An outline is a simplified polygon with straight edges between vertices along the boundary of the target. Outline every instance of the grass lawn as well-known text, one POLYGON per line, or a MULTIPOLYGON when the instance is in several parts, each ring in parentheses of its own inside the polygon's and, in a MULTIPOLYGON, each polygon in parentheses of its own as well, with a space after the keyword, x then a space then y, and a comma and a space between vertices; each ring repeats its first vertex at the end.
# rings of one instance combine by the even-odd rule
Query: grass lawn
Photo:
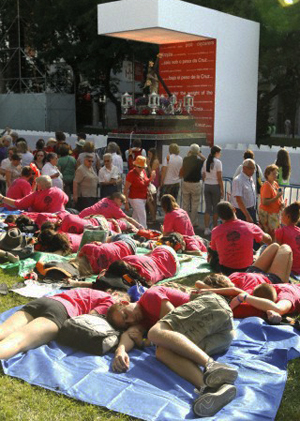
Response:
MULTIPOLYGON (((109 411, 100 407, 83 403, 56 393, 37 387, 29 385, 21 380, 5 376, 0 367, 0 421, 81 421, 122 420, 120 421, 134 420, 135 418, 109 411)), ((300 360, 299 358, 290 362, 288 366, 288 378, 281 405, 276 418, 277 421, 300 421, 300 380, 300 360)), ((24 304, 30 300, 28 299, 12 293, 5 296, 0 296, 0 313, 12 307, 24 304)), ((5 282, 9 287, 18 280, 16 277, 4 274, 0 268, 0 283, 5 282)))

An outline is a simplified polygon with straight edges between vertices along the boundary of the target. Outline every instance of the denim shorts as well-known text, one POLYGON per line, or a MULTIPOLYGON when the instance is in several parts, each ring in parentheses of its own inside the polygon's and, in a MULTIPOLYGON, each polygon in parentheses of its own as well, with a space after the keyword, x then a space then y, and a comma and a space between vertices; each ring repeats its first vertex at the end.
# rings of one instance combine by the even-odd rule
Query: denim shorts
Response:
POLYGON ((246 273, 253 273, 262 274, 268 278, 271 282, 273 284, 283 283, 280 277, 273 273, 267 273, 260 269, 254 266, 249 266, 246 271, 246 273))
POLYGON ((29 314, 34 318, 43 317, 53 322, 60 328, 61 328, 63 324, 69 317, 69 316, 65 307, 62 303, 54 299, 48 298, 43 297, 32 301, 25 305, 20 311, 23 311, 29 314))
POLYGON ((187 303, 175 309, 161 319, 160 321, 166 323, 175 331, 183 334, 209 355, 223 352, 228 349, 234 337, 233 314, 226 300, 221 296, 214 293, 206 293, 197 296, 194 300, 187 303))

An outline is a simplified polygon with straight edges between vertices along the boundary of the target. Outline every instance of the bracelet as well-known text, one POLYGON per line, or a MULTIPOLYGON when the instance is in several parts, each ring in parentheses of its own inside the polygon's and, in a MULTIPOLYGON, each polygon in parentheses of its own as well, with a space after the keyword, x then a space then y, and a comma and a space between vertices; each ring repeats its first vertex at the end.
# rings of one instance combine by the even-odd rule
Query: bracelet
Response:
POLYGON ((249 294, 245 293, 241 301, 240 296, 239 294, 237 297, 237 299, 240 304, 246 302, 246 299, 248 295, 249 294))

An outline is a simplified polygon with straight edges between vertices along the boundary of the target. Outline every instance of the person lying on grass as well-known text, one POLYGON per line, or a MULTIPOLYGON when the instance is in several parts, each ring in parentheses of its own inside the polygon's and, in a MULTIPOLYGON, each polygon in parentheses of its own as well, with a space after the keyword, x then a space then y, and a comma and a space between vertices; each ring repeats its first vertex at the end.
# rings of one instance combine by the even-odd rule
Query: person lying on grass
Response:
POLYGON ((116 328, 125 331, 122 335, 113 362, 113 370, 117 372, 128 371, 130 364, 128 352, 137 344, 142 345, 144 332, 148 331, 148 339, 157 346, 156 357, 172 370, 194 385, 198 389, 206 386, 195 400, 193 404, 193 410, 197 416, 212 416, 233 399, 236 394, 236 389, 233 384, 237 377, 237 370, 229 365, 219 363, 213 360, 212 355, 226 351, 229 347, 234 335, 234 329, 232 319, 232 312, 224 298, 210 292, 204 295, 199 295, 194 301, 190 302, 190 295, 176 289, 161 286, 155 286, 146 291, 137 303, 123 302, 110 308, 107 314, 107 321, 116 328), (204 367, 203 372, 199 366, 204 367))

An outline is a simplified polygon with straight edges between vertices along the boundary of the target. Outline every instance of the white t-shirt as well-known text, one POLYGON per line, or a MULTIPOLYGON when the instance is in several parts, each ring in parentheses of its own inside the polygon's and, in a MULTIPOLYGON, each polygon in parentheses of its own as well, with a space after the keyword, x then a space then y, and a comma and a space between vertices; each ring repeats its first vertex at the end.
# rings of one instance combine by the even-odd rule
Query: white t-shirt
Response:
POLYGON ((207 160, 205 160, 202 169, 202 175, 204 175, 205 179, 204 183, 210 185, 216 185, 220 183, 218 183, 217 172, 223 171, 222 170, 222 163, 219 159, 215 158, 214 157, 213 164, 213 169, 211 165, 210 172, 206 172, 206 164, 207 160))
POLYGON ((171 154, 168 160, 168 157, 165 158, 163 163, 163 167, 167 167, 164 183, 165 185, 169 185, 179 183, 180 181, 179 173, 183 163, 183 159, 180 155, 171 154))
POLYGON ((98 175, 100 184, 102 182, 108 182, 112 179, 113 179, 117 180, 120 176, 119 174, 119 170, 116 166, 112 165, 112 169, 110 170, 109 170, 104 166, 100 169, 98 175))
POLYGON ((121 156, 116 153, 112 153, 112 162, 113 166, 115 166, 119 169, 119 173, 122 174, 123 172, 123 160, 121 156))
MULTIPOLYGON (((6 158, 2 160, 1 165, 1 169, 5 170, 5 171, 9 169, 11 164, 11 162, 9 158, 6 158)), ((6 176, 4 175, 0 175, 0 180, 2 180, 6 181, 6 176)))
POLYGON ((43 166, 41 173, 43 175, 47 175, 51 177, 53 175, 59 172, 60 176, 52 179, 52 185, 53 187, 57 187, 63 190, 63 180, 62 175, 57 167, 52 165, 50 162, 47 163, 43 166))

